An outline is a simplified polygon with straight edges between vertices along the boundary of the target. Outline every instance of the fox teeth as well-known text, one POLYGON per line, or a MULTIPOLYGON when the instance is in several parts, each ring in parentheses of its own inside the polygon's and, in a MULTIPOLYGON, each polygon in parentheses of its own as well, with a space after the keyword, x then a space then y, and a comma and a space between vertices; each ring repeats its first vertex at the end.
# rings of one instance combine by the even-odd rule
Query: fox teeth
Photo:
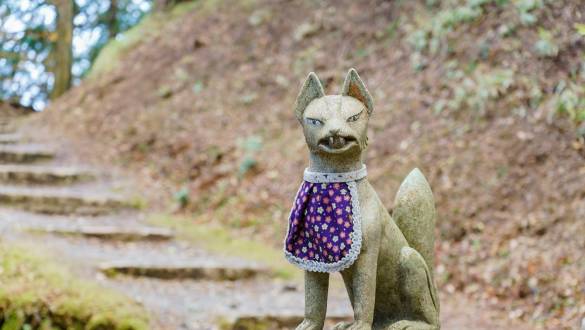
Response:
POLYGON ((332 136, 328 138, 329 145, 330 147, 335 148, 340 148, 344 146, 346 142, 345 138, 343 137, 336 137, 332 136))

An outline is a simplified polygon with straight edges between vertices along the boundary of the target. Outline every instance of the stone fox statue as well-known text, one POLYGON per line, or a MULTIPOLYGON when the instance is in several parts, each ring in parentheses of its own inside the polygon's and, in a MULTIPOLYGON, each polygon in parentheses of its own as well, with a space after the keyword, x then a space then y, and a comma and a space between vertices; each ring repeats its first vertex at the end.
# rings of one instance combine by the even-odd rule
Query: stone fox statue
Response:
POLYGON ((368 141, 366 133, 368 122, 373 111, 373 100, 356 71, 352 68, 346 76, 341 95, 325 95, 322 85, 314 73, 309 74, 297 99, 295 113, 303 128, 310 155, 310 163, 304 174, 304 180, 296 196, 290 215, 287 235, 284 244, 285 256, 292 263, 305 271, 305 319, 296 329, 323 329, 326 313, 329 273, 341 272, 354 312, 354 322, 337 324, 335 329, 439 329, 439 303, 433 277, 435 209, 432 192, 424 176, 418 169, 414 169, 401 184, 395 200, 395 208, 391 216, 366 178, 367 172, 362 160, 368 141))

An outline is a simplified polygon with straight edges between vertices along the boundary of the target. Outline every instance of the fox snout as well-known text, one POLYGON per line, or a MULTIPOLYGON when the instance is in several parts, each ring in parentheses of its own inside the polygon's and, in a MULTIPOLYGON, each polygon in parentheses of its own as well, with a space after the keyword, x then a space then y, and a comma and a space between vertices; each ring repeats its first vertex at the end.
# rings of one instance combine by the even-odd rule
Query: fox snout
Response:
POLYGON ((333 151, 336 150, 340 150, 351 144, 357 144, 357 138, 351 135, 347 134, 341 134, 341 131, 339 129, 329 130, 329 133, 318 141, 319 145, 325 149, 333 151))

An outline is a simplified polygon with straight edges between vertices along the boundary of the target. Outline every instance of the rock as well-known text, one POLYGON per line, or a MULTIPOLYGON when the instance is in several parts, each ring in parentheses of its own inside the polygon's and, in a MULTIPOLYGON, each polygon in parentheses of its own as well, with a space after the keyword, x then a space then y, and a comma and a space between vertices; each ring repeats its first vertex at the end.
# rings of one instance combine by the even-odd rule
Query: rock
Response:
POLYGON ((0 147, 0 163, 29 163, 44 160, 48 160, 54 158, 54 153, 52 150, 42 146, 36 145, 30 145, 5 145, 0 147))
MULTIPOLYGON (((236 330, 259 329, 293 329, 301 323, 304 318, 304 314, 295 313, 285 314, 280 314, 249 315, 244 314, 225 318, 221 318, 218 322, 220 329, 225 330, 236 330)), ((349 321, 352 319, 352 315, 349 314, 345 315, 332 315, 327 317, 326 324, 331 326, 337 323, 345 321, 349 321)))
POLYGON ((175 236, 172 231, 167 229, 147 226, 138 227, 134 226, 130 227, 95 225, 76 226, 37 226, 21 227, 22 230, 55 234, 59 235, 92 237, 106 240, 125 241, 132 241, 145 240, 154 241, 169 240, 175 236))
POLYGON ((70 183, 80 181, 87 181, 95 178, 95 174, 88 171, 71 167, 54 167, 31 165, 0 165, 0 181, 11 183, 26 184, 57 184, 70 183))
POLYGON ((300 41, 307 37, 309 37, 315 34, 319 31, 321 27, 318 24, 310 22, 305 22, 301 24, 294 30, 293 37, 296 41, 300 41))
POLYGON ((21 139, 20 135, 16 134, 0 134, 0 144, 14 144, 20 141, 21 139))
POLYGON ((269 271, 263 268, 251 266, 238 266, 210 265, 190 262, 181 262, 162 264, 144 264, 128 262, 114 262, 102 264, 99 270, 110 276, 121 274, 135 276, 151 277, 161 279, 187 279, 198 280, 231 281, 269 275, 269 271))
POLYGON ((0 125, 0 133, 12 133, 16 132, 17 129, 9 122, 1 122, 0 125))
POLYGON ((66 190, 55 188, 37 188, 6 186, 0 187, 0 204, 25 210, 30 211, 49 214, 63 214, 96 215, 106 213, 117 209, 130 208, 133 206, 131 202, 113 194, 105 193, 80 192, 75 190, 66 190))

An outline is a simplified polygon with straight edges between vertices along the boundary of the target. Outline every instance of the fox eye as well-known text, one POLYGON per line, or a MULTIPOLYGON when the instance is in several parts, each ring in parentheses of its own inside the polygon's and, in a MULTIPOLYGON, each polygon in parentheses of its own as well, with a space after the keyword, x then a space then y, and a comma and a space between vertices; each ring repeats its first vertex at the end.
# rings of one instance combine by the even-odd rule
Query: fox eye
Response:
POLYGON ((306 119, 309 124, 316 126, 322 126, 323 124, 324 123, 320 120, 312 118, 308 118, 306 119))
POLYGON ((358 120, 360 118, 361 112, 357 114, 352 116, 347 119, 347 122, 354 122, 358 120))

